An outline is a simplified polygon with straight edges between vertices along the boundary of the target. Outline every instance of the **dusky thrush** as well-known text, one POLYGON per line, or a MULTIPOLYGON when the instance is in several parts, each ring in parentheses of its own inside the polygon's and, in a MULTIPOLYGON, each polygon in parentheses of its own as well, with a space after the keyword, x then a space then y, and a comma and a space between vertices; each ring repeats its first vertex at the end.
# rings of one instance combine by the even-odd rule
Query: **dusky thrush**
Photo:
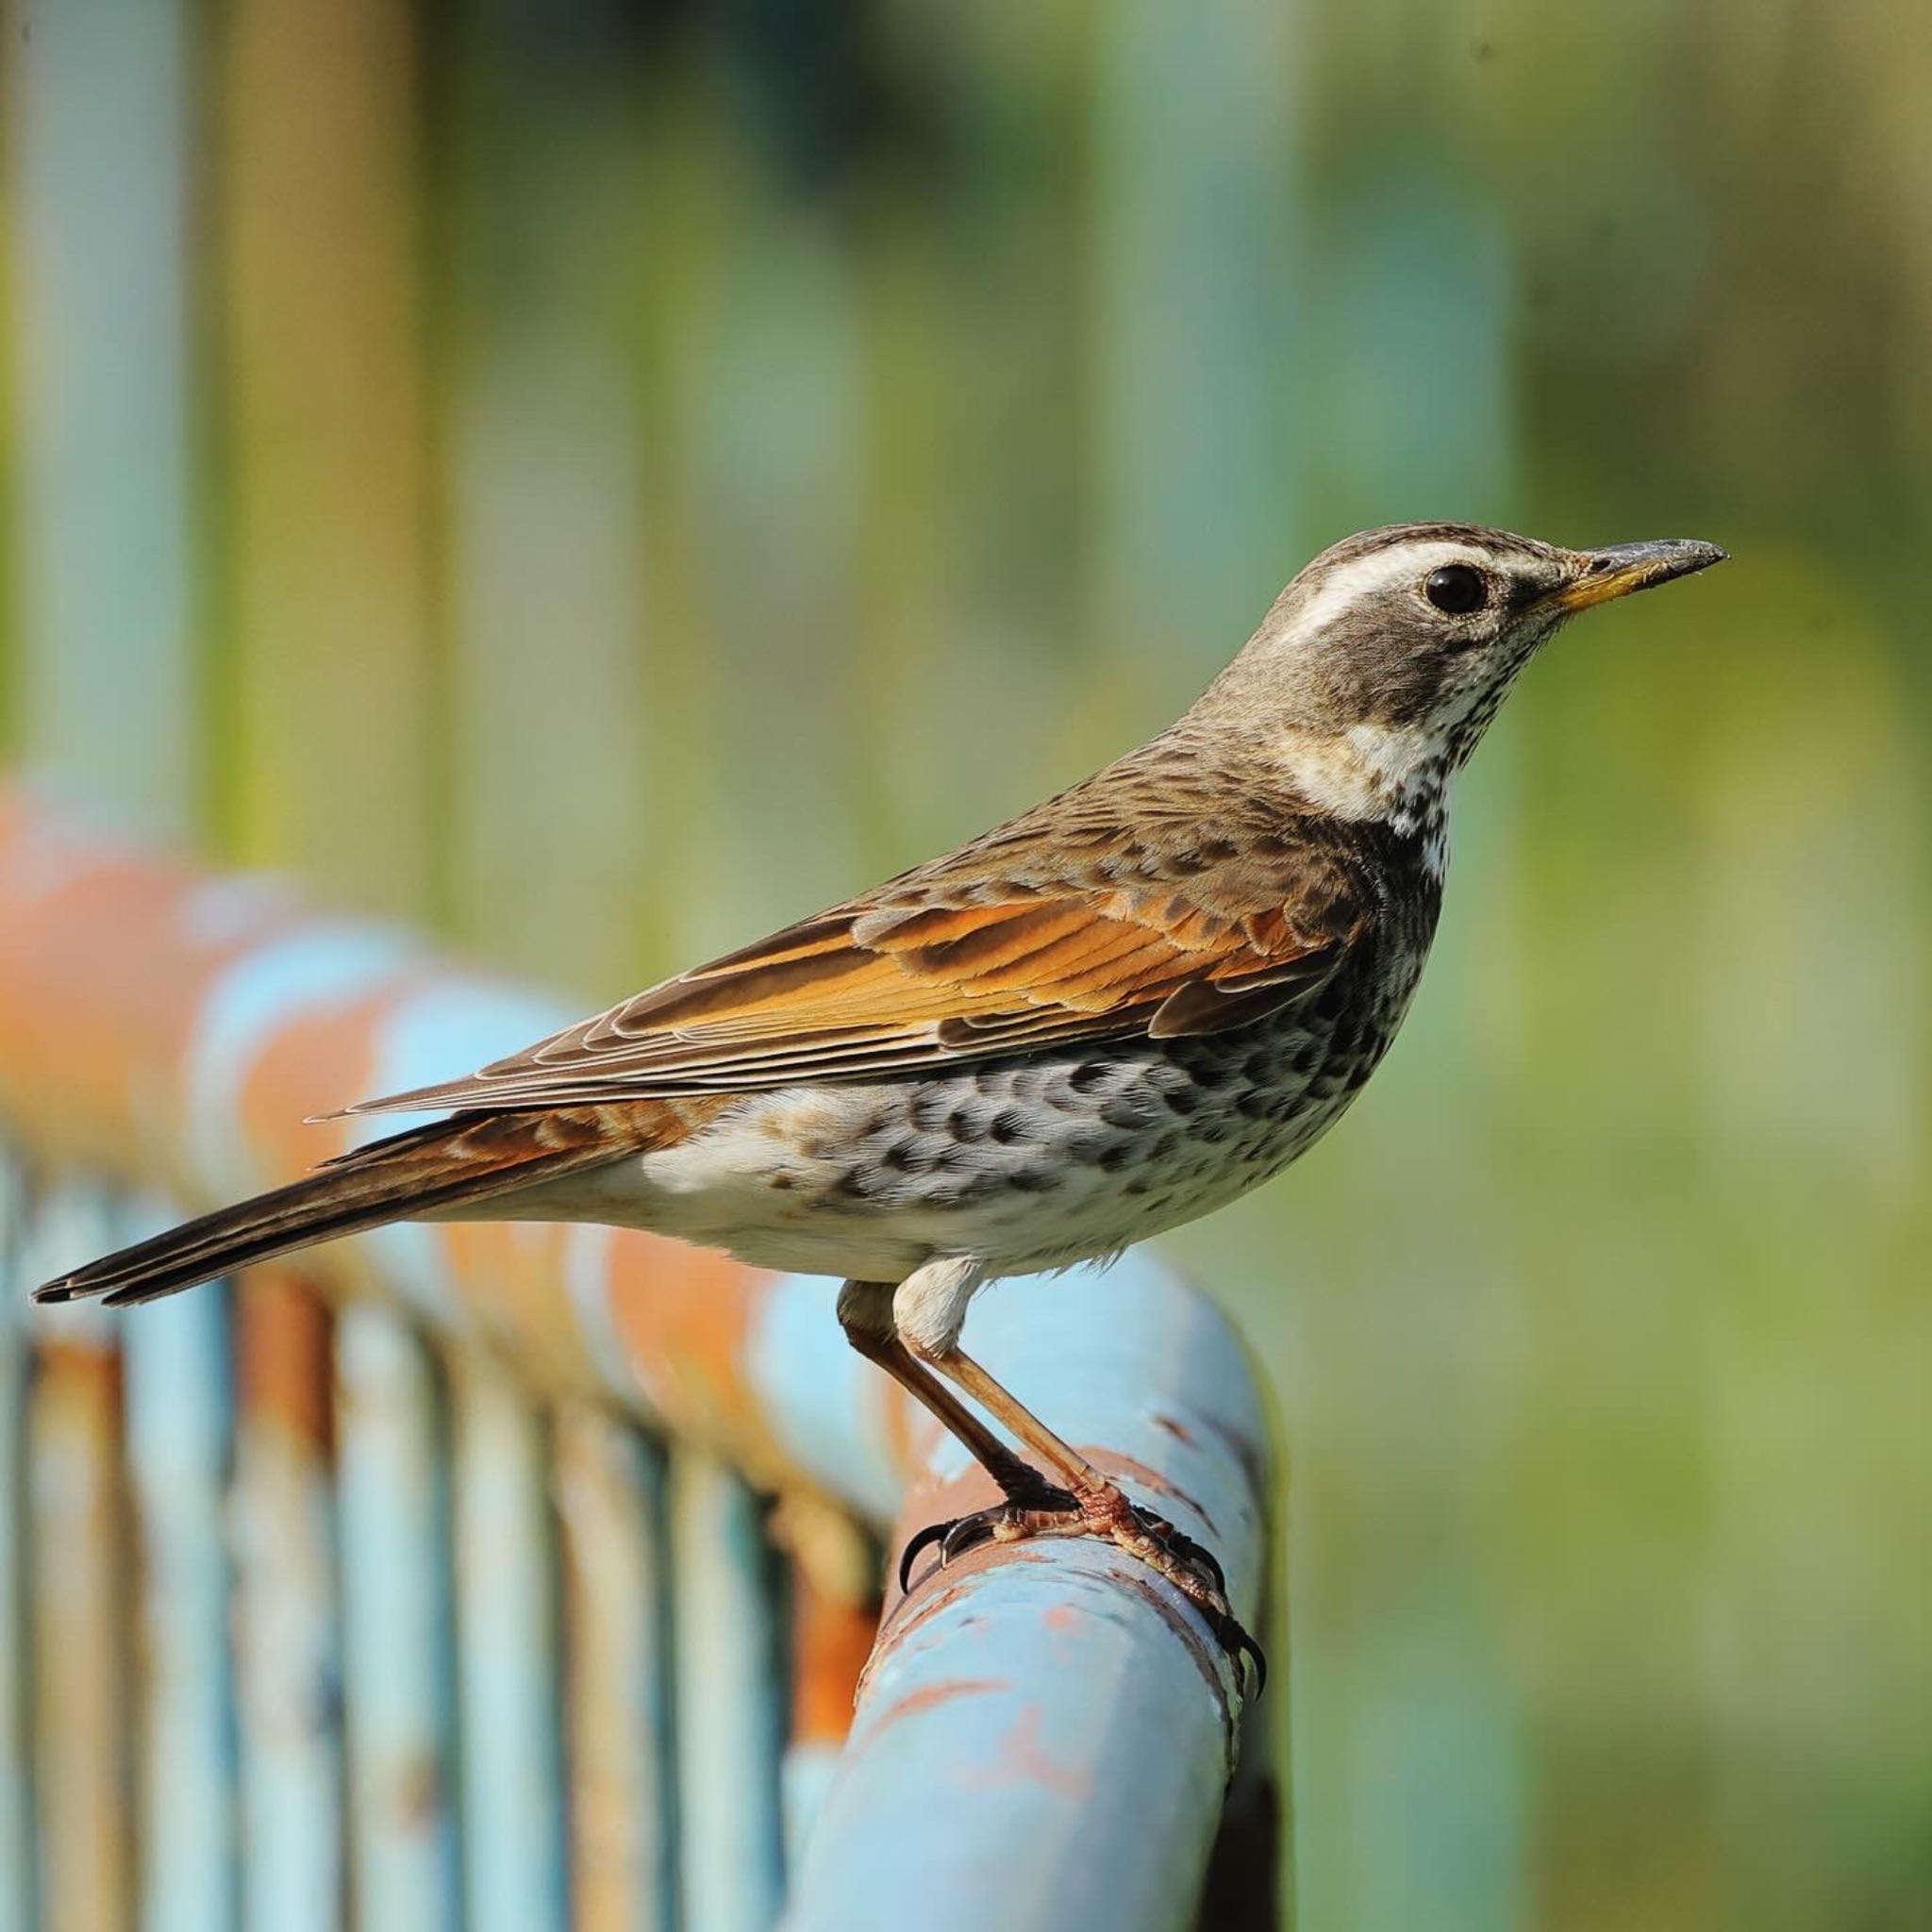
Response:
POLYGON ((1383 527, 1336 543, 1293 578, 1239 655, 1178 722, 1094 775, 950 853, 461 1079, 363 1103, 350 1112, 451 1108, 450 1118, 364 1145, 293 1184, 200 1218, 44 1284, 38 1299, 141 1303, 321 1241, 404 1218, 585 1220, 654 1229, 771 1268, 845 1276, 837 1313, 852 1344, 903 1384, 985 1465, 1008 1501, 949 1529, 941 1557, 981 1537, 1074 1533, 1109 1536, 1172 1577, 1231 1644, 1253 1648, 1227 1609, 1213 1557, 1137 1506, 962 1351, 959 1334, 973 1293, 990 1279, 1099 1257, 1218 1208, 1281 1171, 1336 1121, 1382 1058, 1410 1001, 1437 923, 1446 862, 1447 790, 1530 656, 1575 611, 1722 561, 1716 546, 1680 540, 1576 552, 1488 528, 1442 523, 1383 527), (1026 1461, 987 1424, 989 1415, 1032 1455, 1026 1461))

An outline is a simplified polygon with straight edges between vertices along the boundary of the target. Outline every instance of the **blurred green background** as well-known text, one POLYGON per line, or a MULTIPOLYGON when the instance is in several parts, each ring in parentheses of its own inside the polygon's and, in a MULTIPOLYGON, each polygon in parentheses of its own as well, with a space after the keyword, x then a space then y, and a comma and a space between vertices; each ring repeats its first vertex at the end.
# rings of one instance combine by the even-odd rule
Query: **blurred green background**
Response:
POLYGON ((1288 1555, 1297 1887, 1303 1928, 1907 1927, 1932 1919, 1932 819, 1925 555, 1932 497, 1932 13, 1908 0, 1304 0, 1304 5, 777 0, 234 0, 201 6, 13 3, 4 38, 5 724, 9 754, 227 857, 295 866, 333 898, 433 920, 470 947, 601 1000, 841 896, 1099 764, 1186 705, 1311 551, 1359 525, 1421 516, 1499 521, 1565 543, 1697 535, 1735 553, 1708 580, 1590 620, 1540 662, 1465 780, 1446 922, 1407 1032, 1348 1124, 1286 1179, 1173 1244, 1234 1306, 1278 1387, 1292 1471, 1288 1555))

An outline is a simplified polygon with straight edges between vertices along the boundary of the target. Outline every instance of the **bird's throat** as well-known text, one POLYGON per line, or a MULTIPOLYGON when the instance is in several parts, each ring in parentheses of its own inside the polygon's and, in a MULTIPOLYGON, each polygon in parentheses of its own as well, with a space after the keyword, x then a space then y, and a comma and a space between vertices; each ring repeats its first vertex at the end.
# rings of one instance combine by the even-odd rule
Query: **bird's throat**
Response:
POLYGON ((1350 820, 1389 822, 1401 831, 1414 830, 1439 808, 1454 767, 1453 749, 1441 732, 1420 726, 1364 724, 1333 734, 1288 726, 1274 745, 1275 758, 1297 791, 1318 808, 1350 820))

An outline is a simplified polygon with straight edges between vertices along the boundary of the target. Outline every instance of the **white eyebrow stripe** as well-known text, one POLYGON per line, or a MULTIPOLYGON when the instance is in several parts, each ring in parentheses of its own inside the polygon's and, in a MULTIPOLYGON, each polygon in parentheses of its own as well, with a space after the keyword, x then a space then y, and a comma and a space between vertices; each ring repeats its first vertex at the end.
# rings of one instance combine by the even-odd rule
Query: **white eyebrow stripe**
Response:
POLYGON ((1465 541, 1420 540, 1357 557, 1332 569, 1295 620, 1297 629, 1313 630, 1327 625, 1339 612, 1360 600, 1396 587, 1417 584, 1434 570, 1454 562, 1493 574, 1496 560, 1485 550, 1465 541))

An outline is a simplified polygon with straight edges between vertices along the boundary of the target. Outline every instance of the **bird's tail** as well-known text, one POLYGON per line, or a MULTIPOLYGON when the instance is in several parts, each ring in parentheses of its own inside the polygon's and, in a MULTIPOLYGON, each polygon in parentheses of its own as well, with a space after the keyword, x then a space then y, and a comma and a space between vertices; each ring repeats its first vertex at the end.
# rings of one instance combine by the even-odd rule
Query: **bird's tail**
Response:
POLYGON ((59 1303, 99 1296, 111 1306, 143 1303, 316 1243, 394 1221, 430 1216, 623 1158, 655 1141, 648 1109, 586 1107, 537 1112, 471 1113, 401 1133, 338 1158, 300 1181, 209 1213, 51 1280, 33 1291, 36 1302, 59 1303))

